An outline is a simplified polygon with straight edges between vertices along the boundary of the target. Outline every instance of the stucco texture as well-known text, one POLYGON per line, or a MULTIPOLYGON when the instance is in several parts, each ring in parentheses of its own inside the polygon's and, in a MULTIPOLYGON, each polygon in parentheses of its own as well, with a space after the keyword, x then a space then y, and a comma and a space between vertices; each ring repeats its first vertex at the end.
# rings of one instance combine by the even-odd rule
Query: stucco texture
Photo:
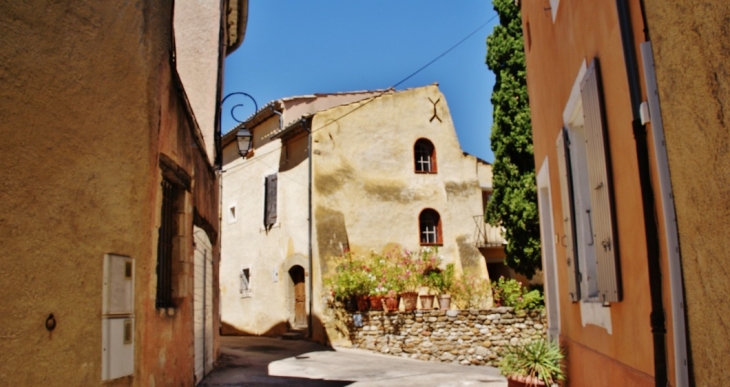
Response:
POLYGON ((726 358, 730 350, 730 305, 727 301, 728 252, 730 248, 730 101, 730 71, 727 65, 730 56, 730 3, 721 0, 698 3, 646 0, 647 21, 654 51, 656 72, 680 239, 689 339, 695 384, 699 386, 726 384, 730 376, 726 358))
MULTIPOLYGON (((316 114, 312 122, 313 140, 313 199, 315 243, 314 254, 321 276, 325 277, 332 272, 330 261, 346 248, 357 254, 368 255, 371 250, 383 252, 394 246, 415 250, 421 249, 418 221, 419 213, 426 208, 435 209, 441 215, 443 244, 437 248, 445 263, 455 263, 457 270, 488 279, 484 258, 476 247, 473 238, 475 227, 473 216, 482 214, 481 189, 477 174, 477 159, 461 152, 444 95, 433 85, 383 95, 357 103, 335 107, 316 114), (414 173, 414 145, 419 138, 429 139, 436 147, 437 173, 414 173), (435 111, 439 119, 433 119, 434 105, 432 101, 438 101, 435 111)), ((315 312, 328 328, 329 340, 340 339, 331 324, 332 317, 325 314, 324 305, 315 304, 315 312)), ((317 300, 327 296, 317 285, 313 296, 317 300)))
MULTIPOLYGON (((630 380, 635 374, 653 380, 652 341, 649 317, 650 307, 646 250, 640 188, 634 138, 631 125, 632 117, 616 8, 614 1, 588 2, 565 0, 559 2, 555 22, 540 2, 521 1, 525 42, 528 88, 530 99, 536 168, 548 164, 554 237, 542 242, 554 246, 556 253, 561 335, 570 355, 567 378, 572 385, 601 386, 623 385, 617 381, 630 380), (623 301, 610 303, 610 308, 598 308, 610 329, 586 322, 591 312, 580 304, 571 302, 568 291, 568 273, 565 247, 559 244, 561 236, 565 235, 559 175, 556 142, 561 129, 566 125, 564 114, 583 63, 587 65, 594 59, 600 60, 602 90, 614 191, 621 283, 623 287, 623 301), (604 380, 581 371, 602 367, 605 358, 613 359, 615 366, 604 380)), ((641 15, 637 2, 631 2, 632 25, 637 33, 642 30, 641 15)), ((671 332, 667 344, 670 359, 672 355, 671 332)), ((665 312, 670 315, 668 303, 665 312)))
MULTIPOLYGON (((279 131, 279 116, 273 115, 253 128, 254 152, 245 160, 235 154, 235 143, 228 144, 224 150, 222 253, 221 290, 224 333, 268 335, 281 333, 293 325, 294 304, 291 278, 287 272, 295 264, 306 269, 307 309, 312 299, 312 331, 314 340, 331 343, 342 338, 334 328, 333 316, 326 309, 327 294, 322 284, 323 278, 332 270, 331 259, 348 249, 358 254, 387 250, 395 246, 416 250, 420 249, 418 215, 425 207, 437 210, 442 218, 444 243, 438 250, 446 261, 486 279, 486 265, 472 238, 475 231, 473 216, 483 212, 476 157, 462 154, 444 97, 436 85, 397 92, 369 92, 320 95, 316 101, 307 96, 281 100, 285 123, 311 113, 312 145, 312 175, 313 263, 309 264, 309 176, 308 135, 306 131, 281 140, 268 135, 279 131), (414 170, 414 144, 418 138, 428 138, 436 147, 438 174, 417 174, 414 170), (277 223, 268 228, 263 225, 265 176, 278 173, 277 198, 277 223), (247 267, 251 269, 251 294, 242 297, 240 293, 240 271, 247 267), (436 101, 439 120, 433 118, 434 106, 429 100, 436 101), (237 214, 246 214, 232 219, 230 209, 235 206, 237 214)), ((484 184, 489 184, 489 168, 482 168, 484 184)))
MULTIPOLYGON (((3 351, 0 380, 4 386, 88 386, 101 384, 102 331, 102 264, 105 253, 129 256, 135 260, 135 374, 104 384, 119 386, 192 386, 192 301, 183 285, 193 279, 191 270, 175 283, 176 295, 183 295, 174 317, 163 316, 155 309, 156 249, 161 174, 158 164, 160 151, 166 154, 192 177, 192 186, 217 186, 205 153, 190 146, 198 141, 189 124, 190 115, 173 80, 170 56, 171 49, 172 1, 100 2, 76 0, 59 2, 7 2, 0 5, 0 33, 3 37, 3 48, 0 52, 0 129, 4 135, 0 147, 0 168, 4 171, 0 217, 1 240, 0 283, 2 324, 0 334, 3 351), (52 312, 57 326, 49 333, 44 323, 52 312)), ((197 194, 187 193, 182 235, 190 234, 195 210, 210 224, 217 225, 217 199, 196 200, 197 194)), ((188 257, 182 257, 178 271, 187 273, 188 257)), ((180 248, 192 257, 192 243, 183 243, 180 248)))

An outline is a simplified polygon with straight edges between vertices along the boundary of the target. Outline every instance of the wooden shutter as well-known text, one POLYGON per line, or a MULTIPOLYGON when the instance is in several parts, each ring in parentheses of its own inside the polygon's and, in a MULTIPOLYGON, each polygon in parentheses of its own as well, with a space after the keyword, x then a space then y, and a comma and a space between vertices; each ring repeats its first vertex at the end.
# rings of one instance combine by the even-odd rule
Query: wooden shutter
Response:
POLYGON ((267 227, 275 224, 277 220, 277 184, 278 176, 275 174, 266 177, 265 191, 265 206, 264 223, 267 227))
POLYGON ((561 131, 556 144, 558 157, 558 166, 559 170, 561 199, 562 206, 563 234, 559 242, 565 249, 568 281, 570 298, 572 302, 578 302, 581 296, 580 291, 580 269, 577 254, 577 242, 575 238, 575 212, 572 175, 569 147, 569 139, 567 131, 564 129, 561 131))
POLYGON ((615 228, 615 219, 607 132, 603 112, 599 67, 598 60, 594 59, 587 70, 581 85, 581 94, 584 113, 589 182, 590 186, 592 211, 591 211, 596 253, 598 294, 603 302, 616 302, 622 299, 620 279, 620 272, 617 235, 615 228))

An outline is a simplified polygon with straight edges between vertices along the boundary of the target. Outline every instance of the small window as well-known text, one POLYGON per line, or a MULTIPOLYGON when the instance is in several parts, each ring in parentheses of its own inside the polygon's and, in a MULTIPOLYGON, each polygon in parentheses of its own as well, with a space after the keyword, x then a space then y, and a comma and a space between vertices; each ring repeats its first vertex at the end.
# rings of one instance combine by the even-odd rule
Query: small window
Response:
POLYGON ((156 271, 157 277, 156 302, 156 307, 161 308, 174 307, 172 294, 173 272, 173 255, 174 239, 176 235, 177 225, 176 209, 180 206, 184 191, 164 178, 161 184, 162 192, 162 203, 160 225, 158 232, 158 240, 157 263, 156 271))
POLYGON ((420 240, 420 245, 442 245, 442 230, 440 216, 435 210, 430 209, 426 209, 421 212, 419 218, 420 240))
POLYGON ((250 297, 251 295, 250 268, 245 268, 241 270, 240 279, 241 277, 240 288, 240 293, 241 297, 250 297))
POLYGON ((436 173, 437 169, 434 145, 429 140, 423 139, 419 139, 414 146, 415 173, 436 173))
POLYGON ((229 223, 235 223, 237 219, 236 209, 236 205, 231 205, 229 208, 228 219, 229 223))

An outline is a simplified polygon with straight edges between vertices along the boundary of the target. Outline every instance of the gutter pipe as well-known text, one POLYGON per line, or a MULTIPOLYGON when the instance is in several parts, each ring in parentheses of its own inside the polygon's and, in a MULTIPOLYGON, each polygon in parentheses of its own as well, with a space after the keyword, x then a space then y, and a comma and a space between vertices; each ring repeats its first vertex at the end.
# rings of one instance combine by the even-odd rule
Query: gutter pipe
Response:
POLYGON ((659 251, 658 228, 654 212, 655 208, 654 191, 652 186, 646 128, 641 122, 640 113, 641 98, 640 81, 636 56, 634 52, 634 38, 628 4, 627 0, 616 0, 619 25, 620 29, 632 111, 632 125, 635 141, 641 191, 648 266, 651 307, 650 320, 653 338, 654 375, 656 387, 666 387, 668 383, 665 316, 663 301, 660 255, 659 251))
POLYGON ((308 254, 309 276, 309 296, 308 331, 309 340, 313 338, 313 282, 314 278, 313 267, 313 230, 312 207, 312 172, 313 168, 312 155, 312 136, 311 123, 305 117, 302 121, 302 126, 308 133, 308 207, 308 254))

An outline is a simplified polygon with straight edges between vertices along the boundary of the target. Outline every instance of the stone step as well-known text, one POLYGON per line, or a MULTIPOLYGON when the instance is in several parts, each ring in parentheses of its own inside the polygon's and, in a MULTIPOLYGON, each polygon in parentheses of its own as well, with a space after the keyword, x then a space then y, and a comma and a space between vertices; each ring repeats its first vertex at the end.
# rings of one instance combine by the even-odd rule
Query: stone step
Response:
POLYGON ((300 340, 305 338, 306 334, 306 330, 294 329, 282 334, 282 339, 287 340, 300 340))

